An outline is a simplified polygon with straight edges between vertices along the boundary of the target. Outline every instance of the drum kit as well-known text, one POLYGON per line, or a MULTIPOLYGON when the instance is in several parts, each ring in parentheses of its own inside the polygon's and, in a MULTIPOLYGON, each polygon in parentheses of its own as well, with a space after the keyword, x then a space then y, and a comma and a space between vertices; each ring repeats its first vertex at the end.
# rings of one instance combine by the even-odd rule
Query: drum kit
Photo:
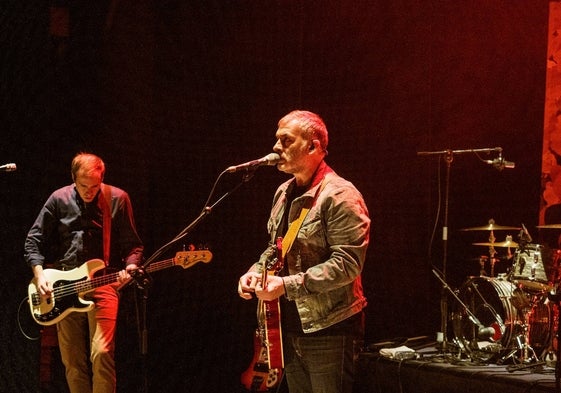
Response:
MULTIPOLYGON (((479 258, 480 276, 470 276, 456 291, 448 289, 455 299, 450 315, 453 334, 452 344, 459 348, 458 355, 466 355, 471 361, 522 364, 530 364, 536 362, 555 362, 558 354, 557 337, 559 322, 559 300, 557 294, 560 278, 561 249, 554 250, 542 245, 532 243, 532 239, 526 228, 497 225, 493 220, 489 220, 489 225, 462 229, 462 231, 481 231, 490 233, 487 242, 473 243, 471 245, 488 247, 489 253, 479 258), (519 231, 517 242, 508 234, 503 241, 497 241, 495 234, 500 231, 519 231), (510 266, 506 271, 495 275, 495 263, 506 260, 510 266), (487 275, 486 266, 490 266, 490 274, 487 275)), ((537 226, 541 229, 561 229, 561 224, 537 226)))

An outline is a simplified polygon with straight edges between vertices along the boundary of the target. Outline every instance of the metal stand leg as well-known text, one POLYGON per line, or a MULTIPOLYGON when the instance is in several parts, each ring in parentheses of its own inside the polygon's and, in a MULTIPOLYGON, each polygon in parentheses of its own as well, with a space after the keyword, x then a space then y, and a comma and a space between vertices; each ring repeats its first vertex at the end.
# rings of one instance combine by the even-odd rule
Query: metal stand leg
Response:
POLYGON ((513 338, 515 347, 499 360, 499 363, 503 363, 510 359, 515 363, 525 363, 525 364, 539 361, 534 350, 530 344, 530 317, 534 310, 533 305, 531 308, 527 308, 521 311, 524 313, 524 319, 521 325, 524 331, 513 338))
POLYGON ((519 343, 521 355, 520 358, 521 363, 527 363, 534 362, 538 361, 536 354, 534 350, 530 344, 530 315, 536 310, 532 307, 525 312, 524 317, 523 334, 516 338, 519 343))

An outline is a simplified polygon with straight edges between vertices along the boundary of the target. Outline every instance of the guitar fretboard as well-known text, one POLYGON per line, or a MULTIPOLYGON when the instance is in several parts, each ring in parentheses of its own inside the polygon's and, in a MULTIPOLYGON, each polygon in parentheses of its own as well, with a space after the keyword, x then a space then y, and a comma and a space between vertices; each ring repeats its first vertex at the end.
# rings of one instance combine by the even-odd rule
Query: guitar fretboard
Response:
MULTIPOLYGON (((111 284, 118 282, 119 272, 113 273, 94 278, 90 280, 83 280, 59 286, 54 289, 54 293, 56 297, 72 295, 79 293, 85 293, 93 290, 99 287, 111 284)), ((174 258, 156 262, 149 265, 146 269, 147 272, 153 272, 174 266, 174 258)))

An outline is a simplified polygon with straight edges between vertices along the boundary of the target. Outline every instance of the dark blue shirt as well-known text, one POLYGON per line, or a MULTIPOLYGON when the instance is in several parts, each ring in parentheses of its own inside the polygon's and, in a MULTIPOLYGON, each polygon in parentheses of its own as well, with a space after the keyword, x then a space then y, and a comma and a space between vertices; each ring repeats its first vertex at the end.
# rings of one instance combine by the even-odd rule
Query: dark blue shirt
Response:
MULTIPOLYGON (((103 246, 103 211, 101 205, 103 196, 101 191, 91 203, 85 203, 79 195, 73 184, 56 190, 51 194, 42 208, 27 236, 24 247, 26 262, 31 266, 48 263, 53 264, 54 268, 67 270, 79 266, 85 262, 95 258, 104 259, 103 246)), ((141 264, 143 246, 136 229, 130 199, 126 192, 116 187, 110 186, 111 194, 111 227, 110 266, 120 269, 129 264, 141 264)))

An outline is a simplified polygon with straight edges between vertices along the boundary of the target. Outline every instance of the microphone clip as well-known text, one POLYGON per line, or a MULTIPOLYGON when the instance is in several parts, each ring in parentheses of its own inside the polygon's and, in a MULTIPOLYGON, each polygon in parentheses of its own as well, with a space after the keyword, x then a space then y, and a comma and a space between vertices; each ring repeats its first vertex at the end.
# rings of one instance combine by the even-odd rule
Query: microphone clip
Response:
POLYGON ((502 155, 502 150, 499 150, 498 155, 498 157, 492 160, 487 160, 485 161, 486 163, 491 165, 496 169, 500 171, 501 171, 506 168, 511 169, 515 168, 515 163, 510 161, 506 161, 502 155))

